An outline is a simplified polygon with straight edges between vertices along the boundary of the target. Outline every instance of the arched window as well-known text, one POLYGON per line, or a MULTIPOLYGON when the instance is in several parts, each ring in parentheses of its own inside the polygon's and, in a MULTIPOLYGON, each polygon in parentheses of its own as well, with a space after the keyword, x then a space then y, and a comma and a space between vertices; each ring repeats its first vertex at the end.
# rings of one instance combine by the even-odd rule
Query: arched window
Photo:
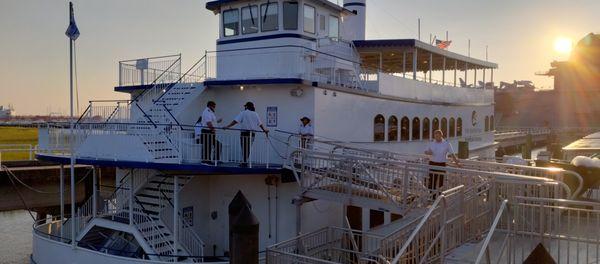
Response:
POLYGON ((410 138, 410 131, 409 129, 410 121, 408 117, 403 117, 401 120, 401 125, 400 123, 401 128, 400 133, 400 137, 401 141, 408 141, 410 138))
POLYGON ((442 118, 441 123, 441 128, 440 128, 445 138, 446 137, 448 136, 448 123, 446 118, 442 118))
POLYGON ((397 117, 394 116, 390 116, 388 120, 388 141, 398 141, 398 121, 397 117))
POLYGON ((489 131, 489 117, 487 116, 485 116, 485 126, 484 128, 486 132, 489 131))
POLYGON ((490 126, 490 131, 494 131, 495 130, 494 115, 491 115, 490 118, 490 122, 489 120, 490 124, 489 124, 490 126))
POLYGON ((456 134, 455 133, 456 129, 455 131, 455 120, 454 118, 450 118, 449 123, 450 121, 449 126, 449 137, 455 137, 456 134))
POLYGON ((374 141, 384 141, 385 139, 385 119, 383 115, 379 114, 374 119, 374 141))
POLYGON ((434 118, 432 122, 432 131, 435 131, 440 129, 439 119, 438 118, 434 118))
POLYGON ((462 137, 463 124, 462 123, 462 118, 458 117, 460 118, 457 118, 457 127, 456 131, 457 137, 462 137))
POLYGON ((412 140, 420 140, 421 132, 420 120, 418 117, 414 117, 412 123, 412 140))
POLYGON ((423 121, 423 132, 422 136, 424 140, 429 140, 430 138, 430 122, 428 118, 424 118, 423 121))

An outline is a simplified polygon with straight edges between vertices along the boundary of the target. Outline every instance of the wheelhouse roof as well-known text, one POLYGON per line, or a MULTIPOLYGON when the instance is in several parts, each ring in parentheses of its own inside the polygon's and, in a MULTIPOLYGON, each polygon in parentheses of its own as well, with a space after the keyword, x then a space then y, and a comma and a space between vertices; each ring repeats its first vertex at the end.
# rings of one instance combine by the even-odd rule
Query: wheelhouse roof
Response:
POLYGON ((474 69, 494 69, 498 67, 498 64, 486 61, 466 56, 446 50, 437 47, 415 39, 382 39, 378 40, 360 40, 352 41, 361 55, 361 60, 366 66, 376 68, 380 66, 386 71, 397 72, 412 71, 412 66, 413 54, 416 49, 417 55, 417 65, 418 71, 429 71, 429 59, 431 54, 433 61, 432 66, 432 70, 452 70, 456 67, 457 70, 474 69), (443 58, 446 58, 446 64, 444 69, 443 58), (406 57, 402 58, 405 53, 406 57))
MULTIPOLYGON (((251 0, 213 0, 215 1, 210 1, 206 3, 206 9, 213 11, 215 13, 219 13, 221 10, 222 5, 233 4, 240 2, 247 2, 251 0)), ((325 6, 333 9, 343 14, 348 15, 354 14, 352 11, 327 0, 315 0, 313 1, 318 2, 321 4, 325 6)), ((275 2, 277 1, 272 1, 275 2)))

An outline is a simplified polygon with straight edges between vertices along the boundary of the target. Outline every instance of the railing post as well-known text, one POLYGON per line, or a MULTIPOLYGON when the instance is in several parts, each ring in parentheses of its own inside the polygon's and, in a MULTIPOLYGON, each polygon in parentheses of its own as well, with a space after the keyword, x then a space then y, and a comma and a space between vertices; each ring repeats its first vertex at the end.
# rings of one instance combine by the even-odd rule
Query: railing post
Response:
POLYGON ((97 177, 96 166, 93 166, 92 169, 93 177, 93 181, 92 200, 93 204, 92 205, 92 215, 95 219, 97 212, 97 177))
POLYGON ((173 251, 174 249, 173 255, 176 256, 177 254, 178 243, 179 235, 179 227, 178 229, 179 224, 178 220, 179 204, 179 179, 177 175, 175 175, 173 181, 174 181, 173 194, 173 251))
MULTIPOLYGON (((133 195, 134 187, 133 178, 130 174, 129 181, 129 223, 130 225, 134 225, 133 216, 133 205, 134 193, 133 195)), ((131 175, 133 172, 133 170, 131 170, 131 175)))
POLYGON ((60 210, 61 224, 60 233, 61 237, 61 241, 62 241, 64 233, 63 231, 65 226, 64 225, 65 219, 64 210, 65 212, 64 203, 64 165, 61 164, 60 167, 60 176, 59 174, 60 180, 60 188, 59 186, 60 192, 60 210))
POLYGON ((405 205, 408 205, 409 201, 409 199, 404 199, 409 196, 408 195, 409 178, 408 173, 408 164, 404 165, 404 172, 403 179, 402 194, 403 200, 405 205))
POLYGON ((443 204, 442 211, 442 222, 440 240, 441 238, 440 245, 441 243, 440 250, 440 263, 444 263, 444 259, 446 244, 446 234, 447 214, 447 203, 446 196, 442 195, 441 199, 443 204))

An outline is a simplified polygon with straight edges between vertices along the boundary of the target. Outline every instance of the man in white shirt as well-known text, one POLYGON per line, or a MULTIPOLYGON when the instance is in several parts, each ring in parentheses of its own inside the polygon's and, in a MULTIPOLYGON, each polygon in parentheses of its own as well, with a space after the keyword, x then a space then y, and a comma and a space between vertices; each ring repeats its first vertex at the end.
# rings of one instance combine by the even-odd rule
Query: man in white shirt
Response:
POLYGON ((221 147, 221 143, 216 139, 216 133, 215 128, 216 124, 221 122, 223 119, 217 119, 216 114, 215 116, 216 103, 210 100, 202 114, 200 122, 200 126, 196 125, 195 130, 196 135, 200 137, 200 142, 202 145, 202 159, 204 163, 213 163, 220 160, 221 147), (211 156, 214 148, 214 160, 211 156))
MULTIPOLYGON (((435 130, 434 133, 434 139, 429 143, 428 147, 424 153, 431 156, 429 163, 429 165, 443 167, 445 167, 447 162, 447 156, 450 155, 457 166, 461 166, 458 160, 450 143, 446 141, 443 137, 443 132, 440 130, 435 130)), ((441 170, 431 169, 430 172, 428 181, 427 186, 430 190, 435 190, 443 186, 444 177, 445 171, 441 170)))
POLYGON ((298 130, 298 134, 300 134, 301 142, 301 148, 306 148, 310 145, 310 141, 311 141, 314 135, 314 130, 311 124, 310 125, 311 120, 307 117, 305 116, 300 119, 301 123, 298 130))
POLYGON ((255 132, 259 132, 261 128, 264 133, 268 135, 269 130, 264 127, 258 115, 255 111, 254 103, 248 101, 244 106, 245 110, 239 113, 234 120, 228 125, 224 128, 229 128, 239 123, 241 131, 240 134, 240 141, 242 152, 243 161, 241 164, 242 167, 246 167, 248 159, 250 152, 251 145, 255 137, 255 132))

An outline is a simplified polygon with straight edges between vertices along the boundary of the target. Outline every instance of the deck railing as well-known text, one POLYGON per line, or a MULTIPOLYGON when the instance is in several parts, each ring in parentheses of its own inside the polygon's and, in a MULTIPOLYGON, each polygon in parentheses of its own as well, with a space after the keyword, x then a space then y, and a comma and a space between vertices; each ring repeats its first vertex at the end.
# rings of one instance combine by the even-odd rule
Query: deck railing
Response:
POLYGON ((180 64, 181 54, 177 55, 165 56, 138 59, 121 61, 119 63, 119 86, 131 86, 151 84, 156 78, 162 75, 167 75, 172 76, 171 79, 178 78, 181 74, 181 68, 180 64), (178 66, 173 67, 174 63, 178 66))

